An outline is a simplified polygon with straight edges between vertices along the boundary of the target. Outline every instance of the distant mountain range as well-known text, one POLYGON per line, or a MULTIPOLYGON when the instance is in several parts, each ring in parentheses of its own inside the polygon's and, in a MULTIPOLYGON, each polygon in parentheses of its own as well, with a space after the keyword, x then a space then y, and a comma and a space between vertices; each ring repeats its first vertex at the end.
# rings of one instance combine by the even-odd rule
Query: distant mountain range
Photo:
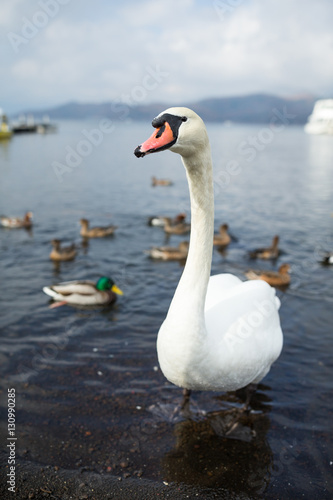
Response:
MULTIPOLYGON (((195 102, 177 103, 173 105, 181 105, 194 109, 205 121, 218 122, 223 122, 227 121, 241 123, 268 123, 272 120, 276 120, 279 113, 291 124, 304 124, 311 113, 316 100, 315 96, 305 96, 286 98, 264 94, 245 95, 247 96, 211 98, 195 102)), ((33 113, 37 115, 47 114, 52 120, 63 119, 107 118, 113 120, 123 120, 129 118, 135 120, 150 120, 159 113, 171 105, 164 103, 155 103, 143 105, 128 105, 124 103, 114 101, 96 104, 90 103, 69 102, 60 106, 33 113)))

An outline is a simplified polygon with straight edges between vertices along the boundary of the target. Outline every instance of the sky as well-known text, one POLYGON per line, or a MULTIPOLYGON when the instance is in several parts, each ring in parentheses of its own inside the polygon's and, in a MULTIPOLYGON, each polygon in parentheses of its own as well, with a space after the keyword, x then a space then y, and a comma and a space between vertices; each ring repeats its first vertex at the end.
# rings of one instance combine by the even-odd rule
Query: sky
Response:
POLYGON ((179 105, 206 98, 262 93, 284 96, 314 95, 320 97, 333 97, 333 0, 167 0, 125 0, 118 2, 107 0, 2 0, 0 22, 0 69, 1 79, 0 106, 9 114, 54 107, 72 101, 95 103, 114 101, 120 101, 135 105, 156 102, 179 105))

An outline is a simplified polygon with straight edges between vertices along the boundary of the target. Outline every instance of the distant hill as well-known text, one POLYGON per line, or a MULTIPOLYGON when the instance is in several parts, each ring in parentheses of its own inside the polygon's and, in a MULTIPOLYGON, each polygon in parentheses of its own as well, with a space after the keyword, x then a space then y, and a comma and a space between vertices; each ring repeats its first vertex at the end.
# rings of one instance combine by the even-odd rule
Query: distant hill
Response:
POLYGON ((245 96, 222 98, 213 98, 204 100, 192 105, 198 113, 208 121, 219 122, 228 121, 244 123, 269 123, 276 114, 276 110, 286 116, 290 123, 299 124, 304 124, 311 113, 316 98, 310 97, 288 99, 270 95, 261 94, 245 96))
MULTIPOLYGON (((304 96, 292 98, 285 98, 264 94, 256 94, 244 96, 210 98, 195 102, 177 103, 172 105, 184 105, 196 111, 205 121, 218 122, 230 121, 240 123, 269 123, 276 115, 276 110, 286 117, 291 124, 304 124, 311 112, 316 98, 312 96, 304 96)), ((33 113, 37 115, 48 114, 52 120, 63 119, 81 119, 106 117, 112 120, 123 120, 127 118, 135 120, 150 120, 160 112, 171 105, 166 103, 155 103, 142 105, 131 106, 115 101, 96 104, 90 103, 69 102, 60 106, 33 113)))

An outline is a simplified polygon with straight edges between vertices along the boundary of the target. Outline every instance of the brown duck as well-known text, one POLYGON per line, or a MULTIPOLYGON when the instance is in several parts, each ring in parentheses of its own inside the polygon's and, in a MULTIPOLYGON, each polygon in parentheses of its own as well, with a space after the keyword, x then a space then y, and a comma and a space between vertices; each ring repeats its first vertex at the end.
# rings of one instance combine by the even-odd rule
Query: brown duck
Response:
POLYGON ((30 229, 32 226, 32 219, 33 215, 32 212, 26 212, 26 213, 23 218, 17 217, 10 217, 4 216, 0 217, 0 222, 3 227, 12 228, 12 229, 19 228, 23 228, 30 229))
POLYGON ((227 246, 231 242, 231 238, 228 232, 229 227, 228 224, 222 224, 219 229, 219 233, 215 234, 214 235, 213 244, 219 246, 227 246))
POLYGON ((167 179, 157 179, 157 178, 153 176, 152 179, 152 186, 171 186, 173 184, 171 180, 167 179))
POLYGON ((61 247, 61 241, 58 239, 53 239, 51 242, 53 248, 50 254, 50 259, 54 261, 68 261, 73 260, 76 256, 76 250, 75 245, 74 243, 69 246, 65 247, 61 247))
POLYGON ((290 265, 286 263, 280 266, 277 272, 275 271, 270 271, 250 270, 245 273, 246 277, 251 280, 256 279, 265 281, 272 286, 277 287, 284 287, 290 285, 290 265))
POLYGON ((180 235, 185 234, 190 232, 191 228, 191 224, 184 221, 186 216, 183 214, 179 214, 173 223, 170 218, 166 217, 165 220, 164 231, 168 234, 176 234, 180 235))
POLYGON ((266 248, 259 248, 255 250, 250 252, 250 258, 259 258, 267 260, 270 259, 275 259, 280 255, 280 251, 278 246, 279 244, 279 236, 275 235, 272 241, 272 242, 271 246, 266 248))
POLYGON ((189 241, 183 241, 176 247, 165 247, 167 246, 159 247, 154 247, 146 251, 146 252, 151 258, 159 260, 184 260, 187 258, 189 246, 189 241))
POLYGON ((80 222, 81 226, 80 235, 85 238, 96 238, 109 236, 114 234, 115 229, 117 229, 117 226, 113 226, 97 227, 89 228, 89 221, 86 219, 81 219, 80 222))

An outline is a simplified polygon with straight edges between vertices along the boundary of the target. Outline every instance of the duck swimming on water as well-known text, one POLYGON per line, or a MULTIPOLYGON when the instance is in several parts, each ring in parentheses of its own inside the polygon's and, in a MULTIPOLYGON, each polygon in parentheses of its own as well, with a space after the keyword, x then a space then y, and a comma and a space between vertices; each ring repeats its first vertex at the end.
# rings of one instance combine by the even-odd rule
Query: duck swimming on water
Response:
POLYGON ((152 258, 158 260, 185 260, 188 254, 189 242, 187 241, 183 241, 176 247, 169 247, 165 246, 159 247, 154 247, 145 252, 152 258))
POLYGON ((96 227, 90 228, 89 225, 89 221, 86 219, 81 219, 80 222, 81 226, 80 235, 85 238, 95 238, 106 237, 114 234, 114 233, 117 228, 117 226, 110 225, 112 226, 96 227))
POLYGON ((231 237, 228 232, 229 227, 228 224, 222 224, 219 229, 219 233, 218 234, 214 234, 213 244, 219 246, 223 247, 228 246, 231 241, 231 237))
POLYGON ((277 235, 273 237, 273 238, 271 246, 265 248, 259 248, 254 250, 250 252, 250 258, 254 258, 252 259, 258 258, 266 260, 271 259, 275 259, 280 255, 279 244, 279 236, 277 235))
POLYGON ((74 243, 69 246, 65 247, 61 247, 61 241, 58 239, 53 239, 51 242, 53 248, 50 254, 50 259, 54 261, 68 261, 73 260, 76 256, 77 252, 74 243))
POLYGON ((88 280, 78 280, 60 283, 58 284, 44 287, 43 291, 55 301, 65 303, 63 304, 83 305, 87 306, 92 305, 103 305, 115 303, 118 295, 122 295, 123 293, 115 284, 111 278, 105 277, 101 277, 96 283, 88 280))
POLYGON ((290 265, 286 263, 281 265, 277 271, 271 271, 249 270, 245 274, 248 279, 257 279, 264 280, 272 286, 277 287, 287 287, 290 283, 290 265))
POLYGON ((32 223, 33 213, 31 212, 26 212, 26 213, 23 218, 17 217, 10 217, 4 216, 0 217, 0 222, 3 227, 14 229, 19 228, 24 228, 29 229, 32 227, 32 223))

